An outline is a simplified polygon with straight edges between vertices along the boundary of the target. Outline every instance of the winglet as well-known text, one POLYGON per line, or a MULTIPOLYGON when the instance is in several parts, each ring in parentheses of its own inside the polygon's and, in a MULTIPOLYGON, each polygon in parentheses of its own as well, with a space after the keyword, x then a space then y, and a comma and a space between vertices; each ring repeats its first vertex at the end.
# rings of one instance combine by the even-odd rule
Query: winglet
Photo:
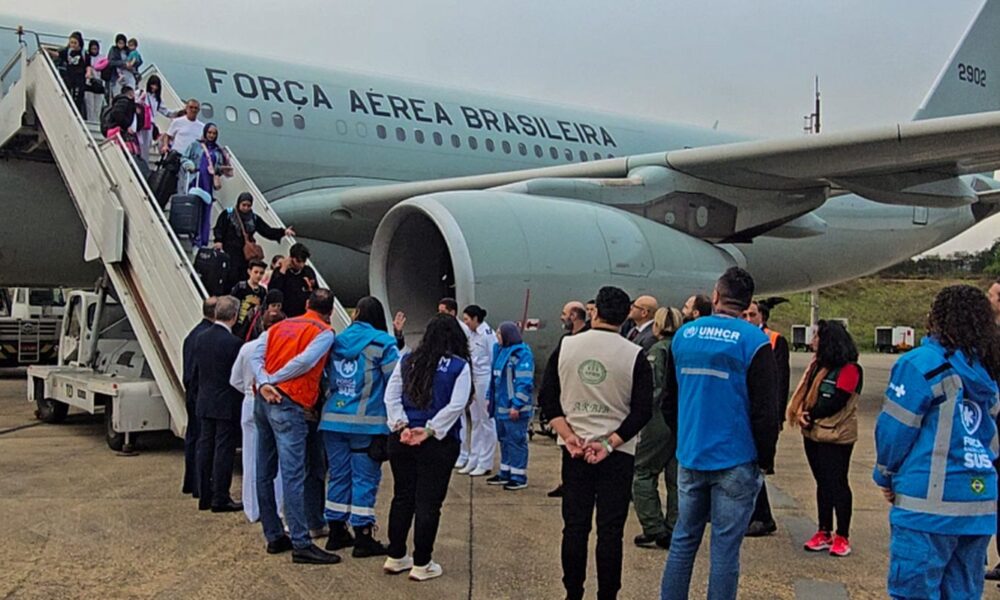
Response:
POLYGON ((915 115, 914 120, 919 120, 1000 110, 1000 0, 986 0, 937 79, 915 115))

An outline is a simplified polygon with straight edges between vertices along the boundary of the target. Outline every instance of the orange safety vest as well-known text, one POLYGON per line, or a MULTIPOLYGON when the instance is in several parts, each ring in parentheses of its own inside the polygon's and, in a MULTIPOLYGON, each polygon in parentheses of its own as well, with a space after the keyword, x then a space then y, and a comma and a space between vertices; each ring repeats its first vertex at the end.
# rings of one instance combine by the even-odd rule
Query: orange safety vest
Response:
POLYGON ((776 349, 776 345, 778 338, 782 335, 775 331, 769 329, 765 327, 763 330, 765 334, 769 337, 770 343, 772 350, 776 349))
MULTIPOLYGON (((295 357, 304 351, 313 340, 323 332, 331 329, 329 325, 322 320, 321 316, 313 311, 307 311, 303 316, 284 320, 271 327, 268 331, 268 339, 265 354, 265 371, 274 374, 295 357)), ((325 354, 311 369, 301 376, 277 384, 278 389, 299 405, 311 410, 316 403, 319 396, 320 380, 328 356, 325 354)))

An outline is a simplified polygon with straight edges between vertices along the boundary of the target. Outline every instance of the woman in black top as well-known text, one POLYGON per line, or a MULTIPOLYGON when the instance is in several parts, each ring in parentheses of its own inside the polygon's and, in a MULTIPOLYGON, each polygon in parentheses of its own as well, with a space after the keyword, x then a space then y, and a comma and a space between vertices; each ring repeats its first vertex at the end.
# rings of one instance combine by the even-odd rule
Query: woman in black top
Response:
POLYGON ((244 254, 244 246, 245 238, 254 241, 256 234, 273 241, 278 241, 285 235, 293 236, 296 232, 290 227, 282 229, 269 226, 261 217, 252 211, 253 197, 250 192, 242 192, 238 198, 235 209, 229 209, 220 213, 213 231, 215 247, 227 253, 229 257, 229 270, 225 288, 230 289, 247 275, 248 262, 244 254))
POLYGON ((86 82, 92 75, 89 59, 83 48, 83 36, 78 32, 73 32, 69 38, 67 46, 59 51, 56 64, 69 93, 81 116, 85 121, 88 117, 86 105, 85 92, 86 82))

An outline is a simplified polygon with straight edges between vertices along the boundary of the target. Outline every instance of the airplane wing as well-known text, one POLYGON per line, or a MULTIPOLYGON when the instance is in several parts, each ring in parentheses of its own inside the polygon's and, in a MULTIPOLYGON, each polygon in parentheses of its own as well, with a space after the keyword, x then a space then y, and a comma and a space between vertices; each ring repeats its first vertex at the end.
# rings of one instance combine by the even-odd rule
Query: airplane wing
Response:
POLYGON ((783 226, 785 234, 797 237, 820 234, 826 226, 807 215, 832 196, 852 192, 877 202, 934 207, 950 207, 970 204, 996 187, 995 181, 965 176, 1000 169, 1000 111, 925 120, 843 132, 727 144, 615 158, 584 163, 453 178, 325 191, 312 190, 304 204, 322 202, 324 215, 340 213, 376 223, 395 204, 410 197, 446 191, 501 189, 529 194, 594 201, 637 212, 711 241, 742 241, 783 226), (699 224, 695 214, 701 206, 711 215, 711 226, 699 224))

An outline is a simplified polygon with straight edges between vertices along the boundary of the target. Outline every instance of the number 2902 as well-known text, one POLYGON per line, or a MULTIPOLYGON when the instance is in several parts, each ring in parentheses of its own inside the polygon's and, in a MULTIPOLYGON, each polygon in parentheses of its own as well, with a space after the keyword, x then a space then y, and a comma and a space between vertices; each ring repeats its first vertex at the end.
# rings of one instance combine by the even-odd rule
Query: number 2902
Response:
POLYGON ((958 63, 959 80, 967 82, 982 87, 986 87, 987 71, 984 69, 962 63, 958 63))

